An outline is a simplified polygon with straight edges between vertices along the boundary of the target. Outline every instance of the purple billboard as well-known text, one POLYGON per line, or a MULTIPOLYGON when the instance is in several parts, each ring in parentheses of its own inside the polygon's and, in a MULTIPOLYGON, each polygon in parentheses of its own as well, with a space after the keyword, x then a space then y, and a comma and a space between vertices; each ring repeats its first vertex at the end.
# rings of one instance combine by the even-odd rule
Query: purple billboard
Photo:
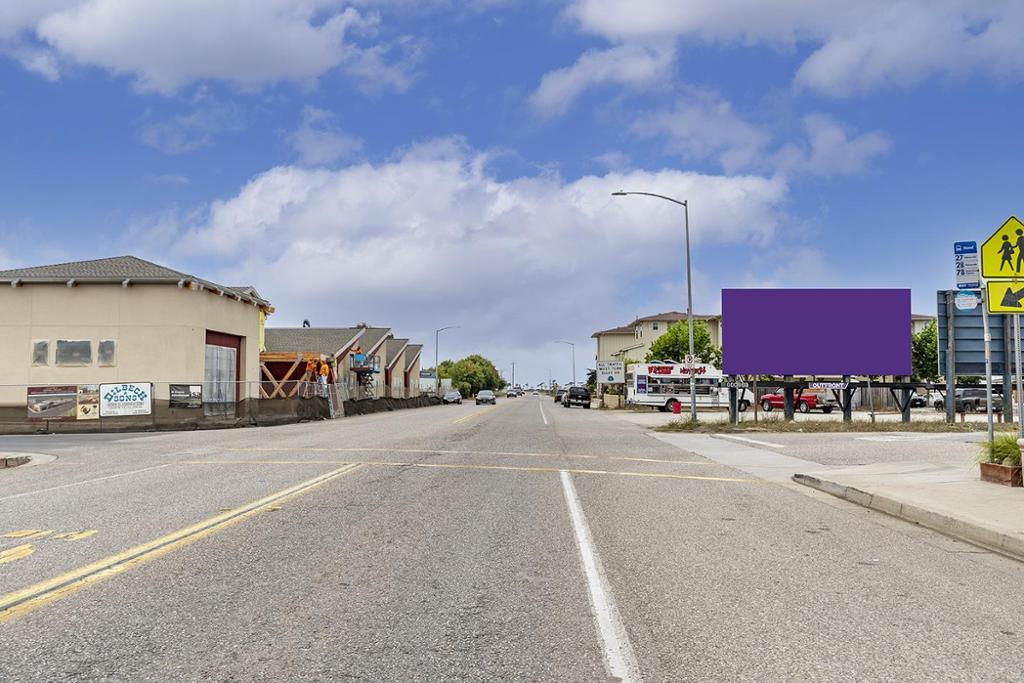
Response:
POLYGON ((911 293, 909 289, 722 289, 723 373, 728 374, 811 375, 911 375, 911 293))

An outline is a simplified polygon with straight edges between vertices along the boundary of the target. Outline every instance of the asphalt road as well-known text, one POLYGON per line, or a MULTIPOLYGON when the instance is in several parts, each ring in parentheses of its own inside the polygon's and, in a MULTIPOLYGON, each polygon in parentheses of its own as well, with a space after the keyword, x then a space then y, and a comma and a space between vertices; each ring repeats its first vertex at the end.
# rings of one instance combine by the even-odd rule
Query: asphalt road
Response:
MULTIPOLYGON (((443 680, 660 681, 854 681, 1021 680, 1024 565, 797 486, 764 481, 652 438, 644 428, 604 412, 557 408, 548 398, 527 396, 490 407, 448 406, 273 428, 155 435, 0 437, 0 450, 55 455, 48 463, 0 471, 0 681, 439 681, 443 680)), ((801 458, 820 461, 914 449, 945 449, 944 442, 829 440, 828 435, 773 435, 801 458)))

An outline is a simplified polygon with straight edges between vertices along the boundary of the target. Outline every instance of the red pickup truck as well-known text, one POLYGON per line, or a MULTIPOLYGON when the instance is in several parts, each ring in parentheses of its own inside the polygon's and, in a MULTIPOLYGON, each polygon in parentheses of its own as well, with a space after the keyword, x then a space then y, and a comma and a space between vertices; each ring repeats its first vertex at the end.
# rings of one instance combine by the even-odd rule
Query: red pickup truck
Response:
MULTIPOLYGON (((828 415, 837 405, 836 400, 824 390, 809 390, 805 389, 798 398, 794 389, 794 408, 802 413, 807 413, 813 410, 819 410, 828 415)), ((760 404, 763 411, 769 412, 775 409, 783 410, 785 401, 783 391, 762 396, 760 404)))

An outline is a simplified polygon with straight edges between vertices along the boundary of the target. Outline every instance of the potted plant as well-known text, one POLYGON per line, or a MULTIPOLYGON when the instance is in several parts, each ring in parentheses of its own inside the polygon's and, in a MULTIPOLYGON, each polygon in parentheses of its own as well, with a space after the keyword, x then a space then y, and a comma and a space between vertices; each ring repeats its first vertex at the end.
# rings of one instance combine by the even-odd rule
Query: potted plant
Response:
POLYGON ((1021 463, 1021 450, 1018 444, 1016 434, 1004 434, 997 436, 992 442, 987 441, 980 443, 981 453, 979 457, 981 480, 1004 485, 1018 487, 1022 486, 1021 463))

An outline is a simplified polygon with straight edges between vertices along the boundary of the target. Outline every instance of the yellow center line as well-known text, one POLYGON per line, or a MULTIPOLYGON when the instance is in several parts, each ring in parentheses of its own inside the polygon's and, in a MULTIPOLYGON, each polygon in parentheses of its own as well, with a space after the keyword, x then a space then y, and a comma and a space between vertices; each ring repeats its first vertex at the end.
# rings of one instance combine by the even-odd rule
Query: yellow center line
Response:
POLYGON ((617 461, 683 465, 709 466, 719 464, 711 461, 690 461, 620 456, 611 456, 588 454, 574 454, 527 452, 457 450, 425 449, 378 447, 356 447, 334 448, 304 447, 258 447, 254 448, 228 448, 227 452, 309 452, 368 453, 372 452, 393 453, 460 455, 499 456, 580 459, 599 459, 617 461))
POLYGON ((5 564, 26 557, 34 552, 32 544, 23 544, 4 551, 0 552, 0 564, 5 564))
MULTIPOLYGON (((468 463, 433 463, 377 461, 347 461, 361 465, 374 466, 488 470, 557 473, 563 471, 578 474, 625 476, 647 478, 659 478, 683 480, 727 482, 740 483, 757 483, 758 480, 726 477, 719 477, 673 474, 581 469, 570 469, 566 468, 487 465, 468 463)), ((336 464, 340 461, 310 460, 194 460, 192 461, 178 461, 179 465, 285 465, 336 464)))
POLYGON ((0 597, 0 623, 47 603, 65 596, 79 589, 113 576, 145 562, 167 554, 259 513, 298 496, 356 469, 360 465, 353 463, 344 463, 342 467, 221 514, 47 580, 42 581, 0 597))
POLYGON ((53 529, 47 528, 23 528, 16 531, 9 531, 3 535, 3 539, 38 539, 53 533, 53 529))
POLYGON ((476 411, 475 413, 471 413, 462 417, 457 420, 453 420, 452 424, 456 425, 467 420, 469 420, 485 413, 489 413, 493 411, 496 411, 504 405, 508 403, 500 403, 497 405, 492 405, 492 407, 483 409, 482 411, 476 411))

